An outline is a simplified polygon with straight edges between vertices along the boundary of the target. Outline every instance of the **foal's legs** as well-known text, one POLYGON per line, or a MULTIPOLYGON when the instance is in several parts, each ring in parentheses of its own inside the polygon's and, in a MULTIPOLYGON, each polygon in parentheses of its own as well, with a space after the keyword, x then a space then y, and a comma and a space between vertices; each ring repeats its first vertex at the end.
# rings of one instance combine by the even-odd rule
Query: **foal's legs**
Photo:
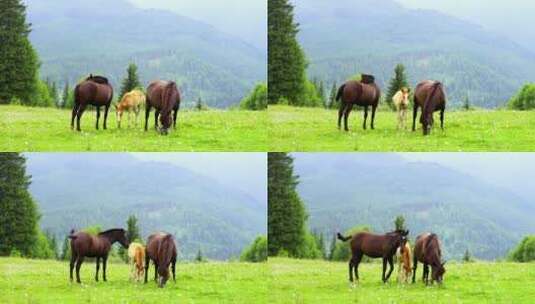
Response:
POLYGON ((373 105, 372 108, 372 116, 371 125, 371 129, 374 130, 374 123, 375 117, 377 106, 378 105, 373 105))
POLYGON ((107 128, 107 119, 110 105, 109 104, 105 106, 104 118, 103 129, 106 130, 107 128))
POLYGON ((345 131, 349 131, 348 126, 348 118, 353 108, 353 104, 347 102, 344 114, 344 125, 345 131))
POLYGON ((148 121, 150 113, 151 107, 148 103, 146 106, 145 121, 145 126, 144 128, 146 132, 148 129, 148 121))
POLYGON ((76 275, 77 283, 81 283, 80 278, 80 269, 82 264, 84 260, 84 258, 83 256, 79 256, 77 257, 76 266, 76 275))
POLYGON ((83 105, 79 105, 77 112, 77 131, 81 131, 80 124, 80 120, 82 116, 84 111, 85 111, 86 106, 84 103, 83 105))
POLYGON ((100 112, 100 106, 97 106, 96 109, 97 110, 96 117, 96 130, 100 129, 99 128, 99 124, 100 112))
POLYGON ((363 129, 366 130, 366 127, 368 115, 368 106, 365 106, 364 109, 364 116, 363 129))
POLYGON ((103 281, 105 282, 107 281, 106 277, 106 273, 107 263, 108 256, 107 255, 103 257, 103 281))
POLYGON ((98 274, 100 266, 100 257, 97 257, 96 260, 96 268, 95 281, 99 282, 98 281, 98 274))
POLYGON ((418 105, 415 100, 413 107, 413 118, 412 131, 415 131, 416 129, 416 119, 418 112, 418 105))

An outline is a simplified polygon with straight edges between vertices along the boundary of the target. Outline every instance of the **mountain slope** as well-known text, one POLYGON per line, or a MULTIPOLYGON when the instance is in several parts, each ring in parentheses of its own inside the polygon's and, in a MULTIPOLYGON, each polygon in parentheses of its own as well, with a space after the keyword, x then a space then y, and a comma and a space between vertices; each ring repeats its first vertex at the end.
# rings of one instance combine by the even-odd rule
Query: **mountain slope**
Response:
POLYGON ((27 0, 28 14, 33 30, 30 37, 43 62, 41 75, 62 82, 67 79, 73 82, 90 73, 102 73, 110 77, 118 91, 120 80, 124 77, 127 65, 131 62, 137 63, 144 86, 153 79, 174 79, 178 82, 186 100, 190 102, 200 97, 211 106, 225 107, 238 102, 253 86, 255 82, 262 81, 266 78, 265 53, 234 37, 223 33, 208 25, 167 11, 138 9, 128 2, 123 0, 74 2, 66 0, 43 1, 39 0, 27 0))
POLYGON ((211 258, 225 259, 236 255, 258 235, 266 232, 266 207, 264 202, 259 202, 248 195, 185 169, 165 163, 141 161, 128 154, 97 154, 29 154, 28 159, 28 169, 33 181, 30 190, 39 205, 42 214, 41 225, 44 230, 49 230, 62 237, 72 228, 80 228, 98 224, 103 228, 124 227, 128 215, 135 214, 139 219, 143 238, 156 231, 167 231, 175 235, 183 257, 192 258, 200 247, 204 254, 211 258))
POLYGON ((340 82, 357 73, 364 72, 375 74, 384 90, 396 64, 402 63, 406 66, 412 86, 424 79, 438 79, 445 83, 450 103, 459 106, 467 96, 475 106, 494 107, 504 104, 524 83, 535 79, 535 55, 507 39, 486 31, 476 25, 431 10, 409 10, 391 0, 344 0, 335 2, 320 0, 299 2, 296 11, 301 27, 300 40, 311 62, 308 75, 320 77, 328 82, 340 82))
POLYGON ((313 155, 297 154, 295 164, 296 171, 300 178, 299 192, 306 203, 310 214, 310 224, 312 229, 317 229, 329 235, 337 231, 343 231, 357 225, 367 224, 377 231, 387 231, 392 229, 394 218, 400 214, 404 214, 413 239, 419 232, 432 231, 440 235, 448 257, 460 258, 467 248, 478 258, 491 259, 501 257, 525 234, 535 232, 532 216, 535 212, 535 206, 510 192, 490 185, 475 178, 433 163, 409 162, 396 154, 363 154, 359 155, 331 154, 313 155))

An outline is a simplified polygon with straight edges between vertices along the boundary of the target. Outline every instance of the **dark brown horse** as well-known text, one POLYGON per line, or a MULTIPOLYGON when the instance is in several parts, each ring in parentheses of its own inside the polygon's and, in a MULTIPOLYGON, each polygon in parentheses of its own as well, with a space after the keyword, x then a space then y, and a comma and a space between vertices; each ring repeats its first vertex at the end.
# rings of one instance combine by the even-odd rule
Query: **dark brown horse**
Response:
POLYGON ((338 116, 338 128, 341 129, 341 124, 342 116, 344 116, 344 127, 345 131, 348 131, 348 118, 350 113, 355 105, 364 107, 364 116, 363 129, 366 129, 366 124, 369 106, 373 107, 372 108, 371 129, 374 129, 374 122, 376 110, 378 106, 381 94, 380 88, 375 83, 374 77, 370 75, 362 75, 361 81, 348 81, 339 88, 336 98, 336 100, 340 100, 340 106, 338 116))
POLYGON ((415 243, 413 259, 413 273, 412 282, 415 283, 416 270, 418 261, 424 264, 423 275, 423 280, 426 284, 429 284, 429 265, 432 269, 432 283, 436 281, 441 284, 445 270, 444 265, 446 264, 441 259, 441 254, 440 243, 436 234, 432 233, 425 233, 418 236, 415 243))
POLYGON ((151 108, 155 107, 155 128, 158 129, 158 117, 159 115, 162 126, 160 130, 162 134, 166 135, 172 123, 175 129, 176 128, 177 116, 179 109, 181 100, 179 91, 178 91, 176 83, 172 81, 164 81, 159 80, 151 82, 147 89, 146 103, 145 131, 148 131, 148 120, 151 108), (171 116, 171 111, 174 111, 172 118, 171 116))
POLYGON ((352 256, 349 262, 349 279, 352 284, 353 282, 353 268, 357 282, 359 280, 358 267, 364 254, 365 255, 372 258, 382 258, 383 262, 382 281, 386 283, 394 269, 393 258, 399 246, 403 246, 406 242, 409 231, 399 230, 382 235, 378 235, 366 232, 361 232, 349 237, 345 237, 338 233, 337 235, 338 239, 345 242, 351 240, 350 245, 352 256), (390 268, 388 273, 385 277, 387 262, 389 263, 390 268))
POLYGON ((73 281, 73 269, 76 262, 76 278, 78 283, 81 283, 79 274, 81 265, 83 262, 85 257, 96 257, 96 269, 95 280, 98 281, 98 274, 100 266, 100 261, 102 258, 103 264, 103 280, 106 281, 106 271, 108 255, 112 245, 116 242, 119 242, 124 248, 128 248, 129 242, 124 229, 112 229, 100 233, 96 236, 94 236, 84 232, 76 232, 72 230, 69 236, 71 240, 70 280, 73 281))
POLYGON ((80 126, 80 120, 88 104, 96 107, 97 111, 96 129, 99 130, 100 107, 105 106, 103 129, 107 129, 107 120, 109 108, 113 97, 113 88, 109 83, 107 78, 100 76, 96 76, 90 75, 88 78, 76 86, 74 93, 74 106, 72 111, 71 124, 71 128, 74 129, 74 119, 77 118, 77 131, 81 131, 80 126))
POLYGON ((155 269, 155 282, 158 276, 158 287, 163 288, 169 278, 169 267, 171 264, 173 279, 175 282, 175 271, 177 255, 177 249, 172 235, 164 233, 157 233, 152 235, 148 239, 146 248, 145 267, 145 283, 147 283, 148 277, 148 272, 150 260, 154 261, 155 269))
POLYGON ((428 135, 430 132, 434 122, 433 115, 434 111, 440 111, 441 127, 443 130, 444 126, 444 115, 446 104, 446 94, 442 82, 427 80, 418 84, 414 92, 413 119, 413 123, 412 130, 415 131, 416 125, 416 119, 418 112, 418 107, 422 107, 422 113, 420 118, 420 122, 422 125, 424 135, 428 135))

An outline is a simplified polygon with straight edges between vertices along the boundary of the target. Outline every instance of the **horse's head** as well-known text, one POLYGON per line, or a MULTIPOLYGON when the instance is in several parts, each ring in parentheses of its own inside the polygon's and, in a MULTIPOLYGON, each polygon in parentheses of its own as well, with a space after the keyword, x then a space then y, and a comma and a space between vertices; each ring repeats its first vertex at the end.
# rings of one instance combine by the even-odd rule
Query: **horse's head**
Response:
POLYGON ((158 283, 158 287, 163 288, 164 287, 169 278, 169 268, 173 254, 174 248, 174 243, 172 235, 168 234, 164 238, 161 242, 158 254, 158 276, 159 274, 158 283))
POLYGON ((408 104, 409 102, 410 93, 410 89, 406 87, 402 87, 401 89, 402 95, 403 104, 408 104))
POLYGON ((442 283, 444 274, 445 274, 446 270, 444 266, 447 263, 445 262, 440 262, 438 265, 432 266, 432 280, 435 281, 440 284, 442 283))
POLYGON ((405 245, 407 241, 407 237, 409 233, 409 230, 397 230, 388 234, 391 234, 393 237, 393 244, 395 248, 403 248, 405 245))
POLYGON ((166 111, 165 113, 161 113, 160 118, 161 125, 160 130, 161 134, 164 135, 168 135, 168 131, 171 126, 173 123, 173 119, 171 113, 171 111, 166 111))

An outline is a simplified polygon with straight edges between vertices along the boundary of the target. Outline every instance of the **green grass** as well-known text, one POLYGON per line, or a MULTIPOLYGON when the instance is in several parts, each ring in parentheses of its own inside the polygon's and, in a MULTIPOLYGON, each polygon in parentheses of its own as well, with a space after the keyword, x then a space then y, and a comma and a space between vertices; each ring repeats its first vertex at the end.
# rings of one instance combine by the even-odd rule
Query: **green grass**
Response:
MULTIPOLYGON (((200 112, 192 111, 179 111, 177 130, 173 131, 167 136, 161 136, 154 129, 154 118, 152 113, 149 122, 150 131, 144 132, 141 126, 141 117, 139 127, 127 129, 125 120, 121 130, 117 128, 115 112, 111 110, 108 119, 108 130, 95 130, 96 114, 92 111, 86 111, 81 121, 82 133, 71 131, 70 124, 71 111, 46 108, 37 108, 9 105, 0 106, 0 151, 22 151, 26 152, 37 151, 141 151, 263 151, 267 151, 267 112, 258 112, 231 110, 227 111, 213 110, 200 112)), ((101 114, 101 127, 103 117, 101 114)))
POLYGON ((269 259, 269 265, 271 278, 268 298, 270 303, 452 303, 532 303, 535 298, 535 263, 528 264, 512 263, 471 263, 467 264, 457 263, 446 264, 447 271, 444 277, 444 282, 442 286, 434 285, 427 287, 421 282, 422 268, 420 263, 417 272, 417 284, 400 284, 396 283, 397 267, 393 272, 390 281, 384 285, 381 280, 382 264, 377 263, 369 264, 363 264, 359 267, 360 281, 355 288, 350 288, 348 281, 348 263, 298 260, 278 258, 269 259))
MULTIPOLYGON (((338 131, 337 126, 337 111, 314 108, 300 108, 285 106, 270 106, 268 111, 269 121, 269 143, 270 151, 300 152, 314 151, 318 152, 335 151, 378 151, 417 152, 440 151, 446 152, 469 151, 505 151, 510 152, 535 150, 535 111, 525 112, 501 110, 454 111, 446 112, 445 119, 445 130, 435 127, 431 135, 424 138, 419 124, 416 132, 397 130, 397 120, 396 113, 390 112, 380 112, 376 113, 375 130, 362 130, 363 112, 352 111, 348 124, 351 132, 338 131)), ((435 123, 439 127, 439 115, 435 112, 435 123)), ((412 112, 408 120, 408 126, 412 126, 412 112)))
MULTIPOLYGON (((154 281, 145 284, 129 281, 129 266, 124 264, 108 264, 107 282, 94 282, 95 262, 86 262, 82 265, 81 274, 82 285, 69 282, 69 267, 67 262, 35 260, 28 260, 17 258, 0 258, 0 303, 153 303, 265 303, 267 290, 267 264, 263 264, 210 262, 198 264, 194 263, 177 264, 177 282, 169 281, 164 289, 159 289, 154 281)), ((152 266, 149 272, 149 279, 153 274, 152 266)))

